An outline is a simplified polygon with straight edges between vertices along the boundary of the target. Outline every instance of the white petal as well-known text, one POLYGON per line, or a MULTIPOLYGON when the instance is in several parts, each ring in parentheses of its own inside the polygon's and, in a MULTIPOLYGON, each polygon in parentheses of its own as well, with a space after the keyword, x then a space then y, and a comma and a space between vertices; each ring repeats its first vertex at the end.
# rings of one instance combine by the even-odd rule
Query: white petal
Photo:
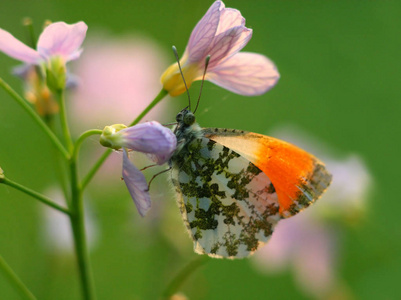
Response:
POLYGON ((123 169, 122 173, 124 181, 135 204, 140 215, 144 216, 151 206, 151 202, 150 197, 148 190, 148 185, 144 176, 141 171, 136 168, 131 162, 125 149, 123 151, 123 169))
POLYGON ((251 96, 263 94, 274 86, 277 82, 280 76, 275 65, 266 57, 260 54, 243 52, 236 54, 208 72, 206 76, 206 79, 226 89, 238 94, 251 96))
POLYGON ((72 60, 77 59, 80 55, 82 51, 80 48, 86 35, 87 26, 83 21, 70 25, 63 22, 59 22, 53 23, 46 27, 40 36, 38 42, 38 51, 42 56, 43 58, 47 58, 51 56, 59 55, 63 57, 66 62, 72 60))
POLYGON ((24 44, 8 32, 0 28, 0 50, 9 56, 16 59, 30 64, 34 64, 38 62, 41 58, 38 52, 24 44))

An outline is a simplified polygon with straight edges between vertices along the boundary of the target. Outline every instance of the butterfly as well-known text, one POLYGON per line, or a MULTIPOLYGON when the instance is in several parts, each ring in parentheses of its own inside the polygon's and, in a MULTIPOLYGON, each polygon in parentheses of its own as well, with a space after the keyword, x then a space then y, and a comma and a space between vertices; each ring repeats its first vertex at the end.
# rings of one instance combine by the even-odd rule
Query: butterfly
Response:
POLYGON ((172 180, 177 196, 177 200, 185 225, 194 243, 194 251, 199 254, 206 254, 212 257, 223 258, 241 258, 249 256, 269 240, 277 223, 281 220, 295 215, 316 201, 328 187, 332 178, 322 162, 312 155, 297 147, 286 142, 264 135, 239 130, 212 128, 201 128, 196 122, 194 114, 186 108, 177 114, 175 132, 177 139, 177 147, 169 162, 172 180))

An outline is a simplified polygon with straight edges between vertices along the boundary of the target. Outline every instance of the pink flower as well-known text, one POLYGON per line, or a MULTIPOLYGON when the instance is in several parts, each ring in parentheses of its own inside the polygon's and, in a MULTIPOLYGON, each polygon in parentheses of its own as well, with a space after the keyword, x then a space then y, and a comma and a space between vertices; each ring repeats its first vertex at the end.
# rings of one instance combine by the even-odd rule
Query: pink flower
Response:
MULTIPOLYGON (((249 42, 253 31, 245 26, 245 20, 237 9, 225 8, 223 1, 215 1, 193 30, 183 56, 180 61, 184 77, 189 88, 193 81, 202 79, 206 56, 211 55, 205 79, 233 92, 238 94, 251 96, 263 94, 275 85, 279 78, 279 74, 274 64, 265 56, 254 53, 237 53, 249 42)), ((185 92, 185 87, 181 77, 177 62, 168 68, 160 78, 164 88, 172 96, 176 96, 185 92)))
POLYGON ((314 220, 312 216, 305 211, 294 217, 281 221, 277 226, 270 240, 267 245, 255 253, 255 264, 261 271, 269 273, 275 273, 283 270, 287 268, 293 270, 298 284, 307 294, 311 294, 317 296, 321 296, 325 295, 334 288, 336 281, 337 246, 337 232, 331 227, 314 220))
POLYGON ((75 24, 69 25, 63 22, 59 22, 53 23, 46 27, 39 37, 37 45, 37 51, 31 48, 21 42, 8 32, 0 28, 0 50, 11 57, 29 64, 39 64, 44 61, 48 61, 55 56, 63 59, 64 63, 77 59, 80 55, 82 51, 80 48, 86 35, 87 25, 82 21, 75 24))
MULTIPOLYGON (((165 54, 156 42, 146 37, 126 36, 118 38, 108 36, 103 33, 95 33, 96 37, 85 41, 85 51, 77 63, 73 64, 72 71, 79 79, 79 85, 72 92, 70 100, 70 115, 80 121, 72 124, 78 132, 88 128, 103 128, 105 124, 130 123, 144 110, 160 89, 159 75, 163 70, 165 63, 165 54)), ((162 101, 146 116, 147 120, 165 118, 169 115, 171 108, 171 104, 167 105, 162 101)), ((165 123, 171 120, 166 118, 165 123)), ((175 114, 175 108, 171 112, 175 114)))
POLYGON ((115 149, 123 148, 123 169, 122 173, 124 181, 137 208, 141 216, 144 216, 151 206, 150 196, 148 190, 148 185, 144 176, 141 171, 133 165, 129 159, 127 149, 142 152, 148 154, 159 165, 166 163, 168 161, 175 150, 177 141, 176 137, 172 131, 158 123, 153 121, 140 124, 128 128, 123 125, 119 124, 111 126, 106 126, 101 137, 100 142, 103 146, 109 147, 115 149))

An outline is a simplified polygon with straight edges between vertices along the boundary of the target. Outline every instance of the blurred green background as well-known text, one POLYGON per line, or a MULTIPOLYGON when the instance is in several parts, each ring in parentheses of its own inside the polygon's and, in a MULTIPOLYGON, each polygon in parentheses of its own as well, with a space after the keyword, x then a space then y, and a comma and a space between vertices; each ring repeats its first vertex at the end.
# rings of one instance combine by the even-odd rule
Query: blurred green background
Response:
MULTIPOLYGON (((336 266, 337 275, 348 288, 347 296, 335 295, 332 299, 401 299, 401 236, 399 183, 401 110, 400 93, 401 1, 225 1, 226 6, 239 9, 254 33, 245 50, 264 54, 275 62, 282 76, 278 85, 264 96, 249 98, 233 94, 209 83, 205 83, 198 120, 202 126, 235 128, 268 134, 270 129, 289 123, 301 128, 327 145, 340 157, 356 153, 365 161, 373 179, 364 219, 354 226, 341 225, 341 251, 336 266)), ((198 256, 191 251, 192 243, 179 222, 179 214, 173 195, 165 184, 160 184, 152 203, 160 215, 140 219, 123 185, 108 189, 106 184, 99 188, 96 179, 87 191, 92 216, 98 228, 98 241, 90 253, 98 299, 158 299, 172 277, 182 268, 198 256)), ((171 45, 176 45, 181 54, 195 25, 213 1, 21 1, 1 0, 0 27, 26 42, 26 31, 21 25, 22 18, 28 16, 34 20, 36 32, 40 32, 43 20, 74 22, 84 20, 89 27, 87 37, 98 31, 107 32, 108 36, 125 36, 132 33, 139 33, 155 40, 168 58, 166 66, 174 61, 171 45)), ((74 257, 61 253, 49 253, 43 245, 41 204, 10 188, 0 186, 0 253, 39 299, 79 299, 80 291, 74 257)), ((0 89, 0 165, 9 178, 42 192, 55 183, 55 175, 52 145, 28 116, 4 91, 0 89)), ((297 286, 291 271, 268 276, 256 271, 250 259, 236 261, 211 260, 188 278, 181 291, 190 299, 308 299, 312 297, 297 286)), ((10 75, 10 69, 18 63, 0 54, 0 76, 17 90, 22 91, 20 80, 10 75)), ((173 110, 159 119, 162 123, 174 121, 176 112, 187 104, 187 99, 184 95, 176 99, 164 100, 173 110)), ((4 278, 0 273, 0 299, 20 299, 4 278)), ((196 99, 200 84, 196 82, 190 90, 196 99)), ((94 139, 85 151, 98 148, 94 139)), ((110 180, 119 181, 118 176, 110 180)))

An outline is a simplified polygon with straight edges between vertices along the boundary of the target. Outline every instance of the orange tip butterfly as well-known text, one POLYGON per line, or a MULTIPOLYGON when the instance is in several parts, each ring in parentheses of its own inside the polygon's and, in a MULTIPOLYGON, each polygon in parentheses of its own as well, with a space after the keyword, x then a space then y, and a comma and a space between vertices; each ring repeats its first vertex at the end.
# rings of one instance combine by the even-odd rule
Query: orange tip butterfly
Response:
POLYGON ((175 131, 177 142, 177 148, 169 162, 172 169, 172 181, 176 191, 178 204, 186 227, 193 240, 195 252, 219 258, 242 258, 250 255, 269 240, 277 223, 282 219, 290 217, 301 211, 317 200, 324 192, 330 184, 332 177, 322 162, 312 155, 289 143, 264 135, 238 130, 211 128, 202 128, 196 123, 194 114, 189 109, 184 109, 176 116, 177 124, 175 131))

